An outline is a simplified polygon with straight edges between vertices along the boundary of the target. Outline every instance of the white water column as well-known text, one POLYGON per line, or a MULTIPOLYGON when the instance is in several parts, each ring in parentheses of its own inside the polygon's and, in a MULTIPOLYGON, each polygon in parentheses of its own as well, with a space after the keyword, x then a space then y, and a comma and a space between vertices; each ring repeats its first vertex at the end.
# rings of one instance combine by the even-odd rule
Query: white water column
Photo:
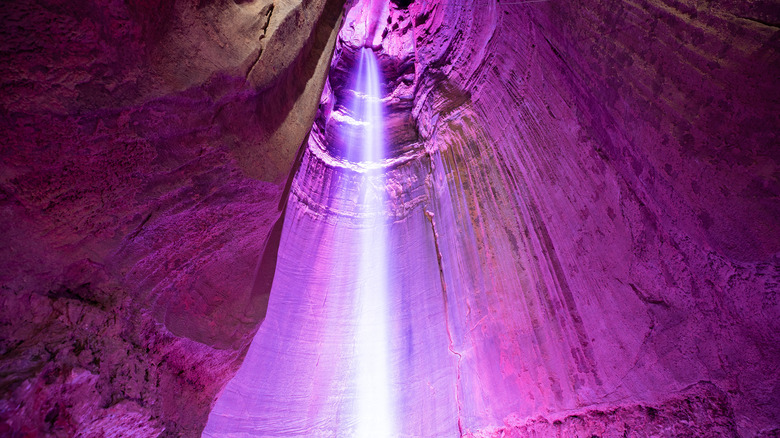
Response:
POLYGON ((392 390, 394 373, 391 367, 394 362, 390 356, 389 315, 388 240, 388 217, 384 170, 379 164, 385 155, 379 66, 372 50, 363 47, 360 54, 356 88, 355 115, 362 128, 361 142, 350 147, 360 147, 358 155, 366 168, 364 188, 361 192, 361 240, 361 256, 358 273, 356 346, 357 368, 357 437, 381 436, 391 437, 395 435, 396 416, 392 390))

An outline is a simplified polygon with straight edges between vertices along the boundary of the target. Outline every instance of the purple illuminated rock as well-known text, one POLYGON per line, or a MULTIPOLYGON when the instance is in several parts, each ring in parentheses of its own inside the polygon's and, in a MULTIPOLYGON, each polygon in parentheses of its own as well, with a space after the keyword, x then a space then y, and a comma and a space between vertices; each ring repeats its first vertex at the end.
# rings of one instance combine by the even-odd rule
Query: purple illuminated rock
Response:
MULTIPOLYGON (((448 335, 449 360, 436 360, 438 373, 455 377, 446 391, 415 391, 417 374, 407 380, 401 430, 414 436, 438 436, 413 414, 442 399, 456 404, 449 428, 477 436, 574 434, 703 435, 750 435, 775 431, 777 398, 778 306, 774 298, 778 280, 778 202, 774 176, 761 183, 765 190, 744 198, 727 188, 754 184, 756 165, 775 176, 777 169, 771 114, 777 95, 764 63, 747 72, 744 51, 728 52, 732 39, 759 52, 749 55, 777 63, 777 51, 763 43, 772 34, 766 26, 752 25, 746 31, 717 21, 718 10, 698 12, 720 32, 711 36, 712 50, 734 67, 716 75, 701 70, 670 50, 643 51, 643 20, 670 27, 661 5, 647 5, 628 20, 599 2, 588 6, 600 10, 615 41, 581 16, 581 8, 527 4, 482 8, 437 2, 413 3, 407 11, 388 4, 375 31, 384 35, 379 56, 386 79, 385 112, 393 172, 387 180, 391 214, 401 222, 430 221, 431 229, 417 228, 415 241, 433 241, 435 252, 418 252, 418 266, 438 262, 441 293, 424 293, 424 307, 440 306, 445 312, 420 319, 400 301, 397 312, 407 312, 409 331, 398 331, 391 345, 409 344, 409 333, 421 327, 441 327, 448 335), (728 152, 746 159, 718 160, 726 127, 709 125, 710 118, 734 119, 729 127, 747 143, 728 152), (712 89, 739 82, 743 92, 723 97, 744 109, 733 116, 710 106, 712 89), (714 146, 690 156, 685 135, 674 137, 681 125, 714 146), (676 103, 652 87, 658 80, 691 98, 676 103), (720 224, 733 232, 713 236, 716 216, 741 226, 720 224), (697 82, 682 81, 680 68, 702 76, 697 82), (756 124, 739 120, 761 107, 756 124), (736 79, 751 74, 762 79, 752 85, 736 79), (705 194, 719 184, 716 204, 705 194), (683 174, 692 191, 678 189, 683 174), (565 32, 549 22, 566 24, 565 32), (676 73, 665 80, 665 68, 676 73)), ((315 259, 291 258, 278 272, 296 272, 305 280, 311 263, 325 263, 320 270, 339 272, 354 258, 343 239, 327 232, 354 208, 328 209, 361 195, 346 195, 359 181, 344 185, 351 172, 348 150, 359 140, 343 133, 352 116, 348 103, 359 48, 372 38, 373 6, 357 5, 348 15, 295 191, 322 226, 289 224, 286 232, 319 237, 289 245, 310 247, 315 259)), ((310 392, 292 395, 277 383, 290 381, 282 376, 258 386, 256 377, 276 369, 275 362, 295 363, 296 374, 319 389, 318 379, 305 372, 353 363, 347 354, 312 364, 307 336, 298 336, 290 311, 310 294, 298 294, 294 280, 276 282, 270 306, 285 314, 273 319, 274 334, 258 331, 253 348, 272 357, 252 355, 228 391, 235 407, 262 394, 262 408, 236 416, 246 430, 283 431, 292 436, 348 430, 350 410, 333 414, 310 392)), ((680 32, 697 34, 701 22, 674 21, 680 32)), ((329 341, 335 350, 351 343, 349 333, 329 341)), ((428 274, 410 269, 398 275, 413 282, 428 274)), ((335 289, 323 281, 316 290, 348 294, 352 289, 335 289)), ((346 406, 356 403, 348 391, 334 397, 346 406)), ((218 404, 217 415, 232 419, 231 407, 218 404)), ((677 37, 668 33, 657 44, 678 45, 677 37)), ((339 375, 340 389, 350 387, 350 375, 339 375)), ((330 315, 330 321, 350 325, 350 318, 330 315)), ((418 359, 437 349, 413 349, 418 359)), ((414 257, 399 248, 398 260, 414 257)), ((324 299, 320 311, 331 309, 324 299)))
MULTIPOLYGON (((511 416, 514 425, 541 416, 608 407, 631 410, 635 404, 662 405, 681 396, 683 389, 703 380, 715 385, 720 414, 733 424, 723 429, 747 436, 777 430, 780 336, 778 292, 780 240, 777 131, 780 92, 771 78, 779 60, 776 38, 777 11, 767 4, 621 3, 595 1, 584 3, 546 2, 483 7, 446 3, 412 3, 419 88, 415 97, 418 127, 434 165, 434 201, 442 258, 459 352, 463 353, 461 392, 469 395, 463 407, 463 422, 472 433, 504 423, 511 416)), ((534 429, 548 433, 598 433, 604 420, 587 420, 576 429, 534 429)), ((722 419, 704 415, 696 418, 701 431, 722 419)), ((671 414, 670 423, 686 421, 692 413, 682 409, 671 414)), ((639 436, 656 433, 637 424, 639 436)), ((619 413, 607 421, 622 422, 619 413)))

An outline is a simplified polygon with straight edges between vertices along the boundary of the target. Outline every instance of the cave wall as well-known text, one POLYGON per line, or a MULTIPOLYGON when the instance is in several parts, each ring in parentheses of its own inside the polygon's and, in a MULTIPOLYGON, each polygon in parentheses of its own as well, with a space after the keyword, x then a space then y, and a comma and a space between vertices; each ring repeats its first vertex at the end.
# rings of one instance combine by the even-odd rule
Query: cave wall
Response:
POLYGON ((0 230, 0 325, 0 436, 199 436, 216 393, 235 370, 265 310, 268 288, 251 288, 269 230, 280 215, 278 202, 298 148, 310 128, 327 71, 343 3, 338 1, 289 2, 177 1, 77 1, 5 2, 0 10, 1 107, 0 230))
POLYGON ((477 436, 570 433, 738 435, 777 434, 778 378, 778 171, 778 91, 771 76, 778 66, 777 9, 768 3, 690 2, 550 2, 481 8, 445 3, 413 3, 410 7, 417 46, 418 89, 414 103, 420 133, 430 157, 443 268, 448 289, 457 304, 450 308, 450 320, 458 328, 463 420, 477 436), (687 432, 679 425, 696 412, 700 414, 687 432), (669 416, 659 424, 655 412, 669 416))

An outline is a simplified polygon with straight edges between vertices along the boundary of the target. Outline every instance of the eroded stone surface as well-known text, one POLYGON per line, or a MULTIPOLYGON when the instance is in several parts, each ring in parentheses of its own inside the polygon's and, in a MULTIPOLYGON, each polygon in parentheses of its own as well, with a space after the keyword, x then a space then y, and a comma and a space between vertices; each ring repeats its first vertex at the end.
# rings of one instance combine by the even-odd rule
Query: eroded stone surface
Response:
POLYGON ((624 405, 627 400, 658 404, 701 379, 711 381, 727 397, 738 433, 745 436, 777 428, 778 274, 777 106, 779 94, 768 75, 779 62, 774 24, 778 18, 766 4, 651 2, 632 4, 594 1, 579 4, 552 2, 479 8, 453 4, 412 4, 421 86, 415 105, 419 130, 432 157, 438 229, 448 287, 457 303, 449 316, 458 329, 458 350, 463 356, 462 382, 464 422, 472 431, 500 423, 510 414, 522 419, 594 405, 624 405))
POLYGON ((467 436, 472 438, 502 436, 507 437, 543 437, 556 436, 579 437, 672 437, 703 436, 734 437, 739 436, 734 421, 734 414, 724 393, 708 382, 699 382, 679 394, 671 395, 663 404, 651 406, 641 405, 622 405, 601 409, 593 408, 575 413, 559 414, 552 418, 539 417, 523 420, 512 416, 505 420, 505 426, 489 428, 467 436))
MULTIPOLYGON (((412 420, 432 400, 456 401, 449 429, 476 436, 622 436, 751 435, 776 433, 778 327, 777 322, 778 246, 773 237, 758 241, 747 237, 777 229, 777 191, 772 189, 777 171, 774 125, 777 93, 767 75, 778 56, 771 26, 753 24, 742 30, 733 5, 688 6, 658 2, 617 7, 598 2, 568 7, 554 4, 495 5, 485 8, 445 2, 417 2, 402 10, 389 3, 357 5, 348 15, 306 155, 294 185, 296 219, 304 211, 322 222, 321 228, 309 223, 304 233, 320 237, 293 246, 314 245, 312 262, 291 258, 279 272, 308 272, 311 262, 341 274, 351 260, 347 244, 327 233, 350 217, 359 224, 360 184, 344 184, 364 166, 350 161, 348 151, 357 140, 341 133, 353 123, 349 103, 357 50, 366 44, 377 50, 385 80, 389 212, 408 228, 422 218, 430 222, 430 229, 416 228, 419 242, 434 240, 435 252, 408 254, 399 248, 394 259, 416 259, 419 267, 437 261, 442 281, 424 299, 425 306, 442 305, 446 318, 432 312, 425 323, 399 301, 391 313, 409 315, 408 331, 399 330, 390 345, 409 345, 417 359, 430 354, 436 376, 456 376, 446 395, 415 389, 426 377, 411 373, 404 390, 403 432, 435 437, 426 420, 412 420), (422 327, 447 328, 450 359, 434 358, 435 345, 420 349, 417 338, 403 336, 422 327), (721 98, 742 109, 733 115, 711 105, 718 88, 732 91, 721 98), (761 190, 744 197, 759 168, 767 172, 761 190), (696 50, 708 63, 705 67, 682 55, 696 50), (725 140, 727 132, 744 140, 739 147, 725 140), (690 141, 708 144, 692 156, 690 141), (726 236, 712 235, 717 227, 729 228, 726 236), (714 59, 726 67, 715 75, 714 59), (718 202, 707 197, 718 186, 718 202)), ((345 390, 338 415, 309 392, 291 399, 288 388, 253 384, 248 370, 230 392, 258 403, 261 413, 241 416, 245 430, 274 430, 292 436, 350 430, 352 394, 345 390)), ((299 338, 295 324, 280 316, 273 325, 274 336, 259 331, 253 347, 301 370, 317 388, 331 385, 314 371, 355 362, 345 353, 314 367, 308 339, 327 335, 325 327, 299 338), (287 348, 273 347, 283 337, 287 348)), ((280 313, 305 305, 309 293, 297 296, 293 282, 275 284, 280 313)), ((350 325, 349 315, 327 319, 333 303, 323 305, 316 327, 350 325)), ((270 359, 253 355, 247 369, 277 372, 270 359)), ((350 334, 327 342, 349 351, 350 334)), ((350 387, 349 376, 338 374, 340 391, 350 387)), ((412 268, 399 276, 415 280, 412 268)), ((329 289, 321 279, 319 294, 329 289)))
POLYGON ((198 436, 215 395, 236 369, 238 361, 265 310, 267 289, 251 288, 268 233, 279 216, 278 202, 296 151, 309 130, 328 64, 341 8, 340 2, 260 2, 50 1, 4 3, 0 16, 2 86, 0 126, 4 134, 0 186, 0 277, 2 285, 2 409, 2 435, 65 436, 198 436))

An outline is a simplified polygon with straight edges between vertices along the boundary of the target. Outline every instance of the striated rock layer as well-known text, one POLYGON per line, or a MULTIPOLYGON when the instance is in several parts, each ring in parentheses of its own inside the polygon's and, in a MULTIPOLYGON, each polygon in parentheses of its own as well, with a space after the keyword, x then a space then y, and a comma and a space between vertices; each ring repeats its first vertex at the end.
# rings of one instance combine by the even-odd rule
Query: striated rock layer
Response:
POLYGON ((226 388, 225 402, 212 413, 213 433, 242 431, 279 436, 338 436, 351 431, 354 377, 353 318, 340 307, 352 302, 349 275, 355 270, 356 244, 341 234, 354 225, 363 183, 349 150, 359 139, 350 133, 350 85, 358 46, 369 45, 377 51, 385 78, 385 118, 390 157, 386 160, 388 209, 398 241, 392 260, 415 260, 392 277, 393 315, 402 320, 390 343, 395 349, 392 366, 414 371, 416 361, 430 364, 426 372, 409 372, 395 388, 404 403, 397 405, 399 433, 411 436, 749 436, 778 434, 778 285, 779 229, 777 125, 778 93, 771 81, 771 67, 778 65, 775 17, 759 4, 747 11, 731 5, 588 3, 571 7, 555 3, 473 6, 444 2, 417 2, 410 5, 359 3, 348 12, 309 144, 291 191, 277 274, 268 315, 237 378, 226 388), (442 425, 438 408, 453 413, 442 425), (257 409, 232 410, 248 400, 257 409), (422 329, 434 334, 429 340, 414 335, 422 329), (242 426, 227 429, 218 417, 242 426), (333 293, 345 301, 328 301, 333 293))

